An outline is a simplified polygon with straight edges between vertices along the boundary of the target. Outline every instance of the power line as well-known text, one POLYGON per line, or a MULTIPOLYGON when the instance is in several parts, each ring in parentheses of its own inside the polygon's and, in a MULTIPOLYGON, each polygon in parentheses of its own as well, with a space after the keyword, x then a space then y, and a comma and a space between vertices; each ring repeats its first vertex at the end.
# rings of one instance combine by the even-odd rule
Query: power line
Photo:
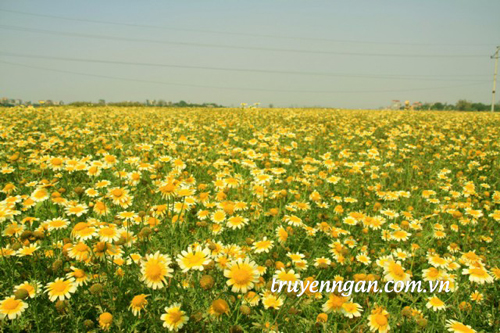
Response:
MULTIPOLYGON (((464 46, 464 44, 444 43, 434 44, 436 43, 417 43, 395 42, 365 41, 355 40, 334 39, 307 37, 294 37, 278 35, 264 34, 246 33, 226 31, 208 30, 182 28, 130 23, 117 22, 89 19, 42 14, 32 13, 14 10, 0 9, 0 11, 5 12, 23 15, 73 21, 121 26, 155 29, 209 34, 226 35, 264 38, 281 39, 304 41, 314 41, 340 43, 363 44, 375 44, 398 45, 429 46, 464 46)), ((466 46, 490 46, 494 44, 478 43, 468 44, 466 46)))
POLYGON ((64 32, 41 29, 30 28, 6 25, 0 25, 0 29, 37 33, 51 35, 107 40, 161 44, 209 48, 216 48, 242 50, 274 52, 282 52, 304 54, 346 55, 351 56, 378 57, 411 58, 484 58, 487 56, 481 55, 468 55, 446 54, 404 54, 382 53, 370 53, 329 51, 313 50, 306 50, 264 47, 240 46, 232 45, 184 42, 146 39, 100 35, 64 32))
POLYGON ((302 93, 325 94, 353 94, 368 93, 401 92, 423 91, 430 90, 446 89, 470 86, 476 86, 483 85, 490 82, 488 80, 481 83, 459 85, 440 87, 405 89, 377 90, 359 90, 355 91, 351 90, 345 91, 332 91, 316 90, 312 91, 302 90, 285 90, 273 89, 251 88, 214 86, 191 84, 175 83, 160 81, 136 79, 103 75, 97 74, 93 74, 70 71, 47 68, 22 64, 0 60, 1 63, 28 68, 60 73, 80 75, 84 76, 101 78, 133 82, 159 84, 163 85, 193 87, 196 88, 229 90, 248 91, 273 92, 288 93, 302 93))
POLYGON ((6 52, 0 52, 0 56, 17 57, 39 59, 54 60, 74 62, 94 63, 120 65, 133 66, 158 67, 171 68, 194 69, 200 70, 223 71, 233 72, 256 73, 276 74, 285 75, 318 76, 333 77, 356 78, 381 79, 396 80, 405 80, 436 81, 462 81, 479 82, 482 80, 458 79, 434 79, 427 77, 410 77, 394 76, 372 75, 345 74, 337 73, 313 72, 289 71, 253 69, 237 68, 217 67, 199 66, 187 65, 167 64, 144 62, 133 62, 112 60, 92 59, 75 58, 52 56, 35 55, 6 52))

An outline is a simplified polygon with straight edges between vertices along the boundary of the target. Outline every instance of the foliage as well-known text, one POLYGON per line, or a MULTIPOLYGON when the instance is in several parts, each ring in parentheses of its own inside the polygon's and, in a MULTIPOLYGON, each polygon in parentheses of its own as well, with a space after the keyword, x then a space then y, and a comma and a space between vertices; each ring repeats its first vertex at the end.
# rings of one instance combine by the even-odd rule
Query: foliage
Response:
POLYGON ((1 319, 0 329, 4 331, 73 332, 108 330, 115 332, 165 331, 164 320, 187 320, 181 332, 272 332, 366 332, 376 323, 389 325, 394 332, 443 332, 459 322, 483 332, 499 331, 500 227, 500 177, 499 152, 500 116, 488 113, 353 111, 306 109, 231 109, 118 107, 99 107, 0 108, 0 301, 13 295, 29 306, 14 319, 1 319), (288 273, 301 279, 384 280, 390 267, 380 261, 399 262, 404 273, 416 280, 426 279, 428 269, 437 271, 440 278, 452 281, 456 288, 450 294, 437 294, 447 308, 439 311, 428 307, 430 294, 394 293, 353 294, 351 300, 361 307, 360 317, 348 318, 342 298, 337 305, 329 302, 330 295, 311 292, 299 298, 290 292, 277 295, 268 292, 273 278, 288 273), (59 278, 81 283, 61 301, 50 301, 48 289, 59 278), (25 282, 42 287, 32 298, 20 286, 25 282), (248 291, 234 289, 235 280, 248 284, 248 291), (248 259, 247 271, 231 268, 248 259), (141 311, 133 313, 132 300, 141 311))

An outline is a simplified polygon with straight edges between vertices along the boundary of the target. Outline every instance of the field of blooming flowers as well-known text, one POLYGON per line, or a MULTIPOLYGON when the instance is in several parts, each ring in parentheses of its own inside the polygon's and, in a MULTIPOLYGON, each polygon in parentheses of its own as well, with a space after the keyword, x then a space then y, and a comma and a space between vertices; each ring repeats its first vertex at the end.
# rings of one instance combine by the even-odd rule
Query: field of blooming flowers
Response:
POLYGON ((498 332, 500 328, 500 117, 496 114, 273 109, 89 108, 31 108, 0 109, 0 331, 77 332, 91 331, 134 332, 169 330, 219 332, 368 332, 498 332), (307 291, 301 298, 292 293, 272 294, 270 286, 273 277, 283 281, 307 280, 451 281, 452 293, 354 293, 351 297, 307 291))

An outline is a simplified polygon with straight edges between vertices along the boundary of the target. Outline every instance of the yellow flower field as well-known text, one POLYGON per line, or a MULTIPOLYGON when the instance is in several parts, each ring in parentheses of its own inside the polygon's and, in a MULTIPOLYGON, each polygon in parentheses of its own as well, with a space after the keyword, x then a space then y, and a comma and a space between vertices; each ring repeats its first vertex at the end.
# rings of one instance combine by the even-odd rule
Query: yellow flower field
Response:
POLYGON ((360 111, 309 109, 232 109, 82 107, 0 108, 0 331, 66 332, 105 331, 116 332, 201 331, 212 332, 497 332, 500 328, 500 115, 487 113, 360 111), (271 288, 273 277, 282 281, 319 280, 389 281, 394 280, 450 281, 451 293, 353 293, 349 298, 336 293, 316 293, 308 289, 301 298, 292 292, 272 293, 271 288))

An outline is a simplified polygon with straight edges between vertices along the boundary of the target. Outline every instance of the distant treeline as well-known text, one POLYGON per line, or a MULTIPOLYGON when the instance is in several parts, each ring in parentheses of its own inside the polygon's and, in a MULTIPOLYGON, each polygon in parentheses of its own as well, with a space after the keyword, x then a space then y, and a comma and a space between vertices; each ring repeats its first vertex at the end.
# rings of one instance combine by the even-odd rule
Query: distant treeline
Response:
MULTIPOLYGON (((190 103, 182 100, 178 102, 174 102, 162 100, 147 100, 144 102, 133 101, 107 102, 102 99, 97 102, 83 101, 76 101, 68 104, 77 107, 100 106, 133 107, 190 107, 213 108, 222 108, 225 106, 214 103, 190 103)), ((461 98, 456 104, 451 104, 439 102, 430 103, 428 102, 422 103, 418 102, 413 104, 411 107, 399 104, 391 106, 392 110, 405 109, 421 110, 452 111, 491 111, 491 105, 469 101, 461 98)), ((51 106, 64 105, 64 101, 56 101, 48 100, 36 102, 26 101, 3 98, 0 101, 0 106, 9 107, 13 107, 21 105, 31 105, 36 107, 45 106, 51 106)), ((500 104, 495 104, 495 111, 500 112, 500 104)), ((273 108, 273 104, 269 104, 269 108, 273 108)))
MULTIPOLYGON (((450 104, 438 102, 434 103, 425 103, 421 104, 418 108, 420 110, 436 110, 441 111, 446 110, 469 111, 491 111, 491 104, 476 103, 462 99, 455 104, 450 104)), ((495 104, 495 110, 500 112, 500 104, 495 104)))
POLYGON ((68 104, 74 106, 101 106, 106 105, 110 106, 127 107, 140 107, 144 106, 157 107, 204 107, 211 108, 224 107, 215 103, 204 103, 200 104, 194 103, 189 103, 182 100, 178 102, 169 102, 162 100, 154 100, 143 102, 133 101, 111 102, 106 103, 104 100, 100 100, 100 101, 96 103, 92 102, 80 101, 76 101, 68 104))

